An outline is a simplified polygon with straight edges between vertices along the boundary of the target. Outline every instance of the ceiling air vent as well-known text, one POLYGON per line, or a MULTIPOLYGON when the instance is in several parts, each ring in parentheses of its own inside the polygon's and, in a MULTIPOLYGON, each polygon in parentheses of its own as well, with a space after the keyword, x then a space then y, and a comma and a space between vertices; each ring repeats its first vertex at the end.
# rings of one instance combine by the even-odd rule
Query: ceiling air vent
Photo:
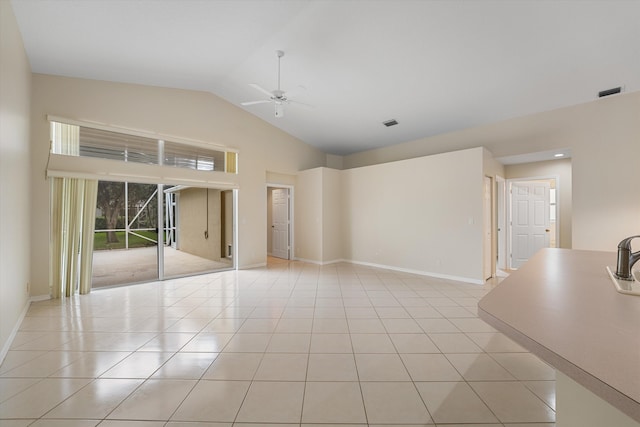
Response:
POLYGON ((386 127, 390 127, 398 124, 397 120, 396 119, 392 119, 384 122, 383 123, 386 127))
POLYGON ((617 87, 612 89, 604 90, 599 92, 598 95, 599 98, 608 96, 621 93, 622 89, 622 87, 617 87))

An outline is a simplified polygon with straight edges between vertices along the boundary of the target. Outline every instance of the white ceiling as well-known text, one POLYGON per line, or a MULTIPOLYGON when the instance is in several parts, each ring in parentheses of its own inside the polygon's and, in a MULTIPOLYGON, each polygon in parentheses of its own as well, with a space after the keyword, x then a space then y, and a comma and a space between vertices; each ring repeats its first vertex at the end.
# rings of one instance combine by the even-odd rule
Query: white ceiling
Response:
POLYGON ((328 153, 346 154, 595 100, 599 90, 625 85, 627 92, 640 90, 640 1, 539 1, 414 1, 392 0, 383 1, 203 0, 89 0, 13 0, 13 6, 33 72, 85 78, 209 91, 328 153), (270 90, 276 87, 276 49, 286 51, 282 61, 282 89, 300 91, 295 100, 315 106, 309 111, 289 104, 284 118, 276 119, 271 104, 240 107, 240 102, 262 98, 248 83, 256 83, 270 90), (394 118, 400 124, 386 129, 381 122, 394 118))

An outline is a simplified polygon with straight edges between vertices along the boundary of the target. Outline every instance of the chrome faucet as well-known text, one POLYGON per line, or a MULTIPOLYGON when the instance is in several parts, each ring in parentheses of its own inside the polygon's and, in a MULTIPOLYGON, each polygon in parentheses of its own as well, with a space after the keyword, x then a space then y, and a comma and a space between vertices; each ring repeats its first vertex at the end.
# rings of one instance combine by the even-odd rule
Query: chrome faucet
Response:
POLYGON ((616 277, 623 280, 634 280, 632 274, 631 270, 633 266, 640 258, 640 251, 633 253, 631 250, 631 241, 636 238, 640 238, 640 235, 636 235, 627 238, 621 241, 618 245, 617 266, 616 277))

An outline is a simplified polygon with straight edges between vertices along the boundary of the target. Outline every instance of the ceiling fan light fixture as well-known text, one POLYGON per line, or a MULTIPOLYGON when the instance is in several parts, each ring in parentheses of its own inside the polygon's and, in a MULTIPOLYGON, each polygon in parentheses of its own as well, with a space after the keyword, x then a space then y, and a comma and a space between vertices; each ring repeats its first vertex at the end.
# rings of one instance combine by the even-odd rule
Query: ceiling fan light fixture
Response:
POLYGON ((280 118, 284 117, 284 111, 283 104, 280 102, 276 102, 274 103, 275 109, 275 116, 276 118, 280 118))

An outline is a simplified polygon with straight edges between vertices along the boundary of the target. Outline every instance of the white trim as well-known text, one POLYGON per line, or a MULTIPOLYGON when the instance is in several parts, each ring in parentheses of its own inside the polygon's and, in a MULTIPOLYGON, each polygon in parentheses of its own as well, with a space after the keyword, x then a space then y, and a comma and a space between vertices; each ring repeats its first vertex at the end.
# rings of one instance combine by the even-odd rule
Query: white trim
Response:
POLYGON ((28 298, 26 302, 24 307, 16 322, 3 347, 0 351, 0 364, 3 363, 6 356, 12 345, 16 335, 19 330, 22 323, 29 309, 32 302, 33 302, 51 299, 49 295, 45 295, 41 296, 28 298))
POLYGON ((52 115, 47 115, 47 120, 51 122, 57 122, 84 127, 101 130, 120 133, 147 138, 161 140, 166 140, 170 142, 175 142, 187 145, 210 149, 215 148, 221 151, 240 153, 238 149, 225 146, 221 144, 192 139, 165 134, 158 133, 145 130, 135 129, 91 121, 85 121, 70 119, 52 115))
POLYGON ((232 230, 233 238, 232 251, 232 255, 233 269, 237 271, 239 268, 239 229, 238 224, 239 212, 238 208, 239 204, 239 191, 237 188, 232 190, 233 219, 232 230))
MULTIPOLYGON (((269 188, 280 188, 289 190, 289 198, 288 202, 290 223, 289 224, 289 255, 288 260, 294 260, 295 248, 295 231, 294 223, 295 225, 294 203, 295 205, 294 193, 295 187, 291 185, 272 183, 267 182, 266 185, 267 193, 269 188)), ((267 232, 269 232, 269 226, 267 223, 267 232)), ((269 206, 266 207, 269 209, 269 206)))

